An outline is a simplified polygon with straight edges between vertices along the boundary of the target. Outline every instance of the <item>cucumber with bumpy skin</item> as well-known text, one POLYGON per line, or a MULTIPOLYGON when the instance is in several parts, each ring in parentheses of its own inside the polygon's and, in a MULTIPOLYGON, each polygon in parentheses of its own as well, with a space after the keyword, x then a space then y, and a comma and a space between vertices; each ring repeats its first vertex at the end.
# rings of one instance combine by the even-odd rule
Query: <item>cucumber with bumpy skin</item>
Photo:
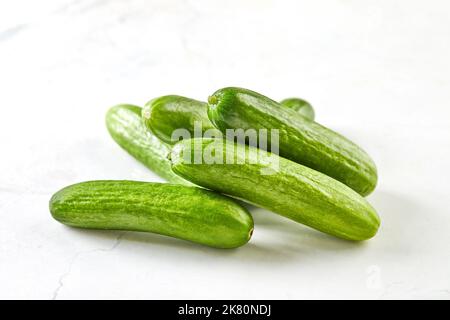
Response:
POLYGON ((149 101, 144 107, 142 111, 142 117, 146 126, 158 137, 165 142, 169 144, 173 144, 177 142, 172 140, 172 133, 178 129, 186 129, 190 136, 188 137, 194 137, 194 126, 196 122, 201 125, 202 131, 198 134, 202 134, 208 130, 216 130, 210 121, 207 114, 207 103, 180 96, 172 95, 167 95, 149 101))
POLYGON ((296 98, 289 98, 281 101, 280 104, 293 110, 304 116, 306 118, 310 120, 314 120, 315 116, 315 113, 313 108, 311 104, 305 100, 304 99, 296 98))
POLYGON ((109 132, 113 139, 126 151, 135 158, 157 174, 170 182, 189 185, 191 184, 173 173, 170 167, 170 161, 166 158, 170 152, 171 147, 158 139, 157 137, 147 130, 141 118, 141 108, 137 106, 125 104, 120 104, 109 109, 106 115, 106 125, 109 132))
POLYGON ((376 233, 380 224, 379 218, 376 212, 364 198, 350 188, 336 180, 314 170, 278 156, 256 148, 226 140, 197 138, 178 142, 172 150, 171 157, 173 171, 188 180, 196 184, 243 200, 261 207, 268 209, 293 220, 334 236, 350 240, 365 240, 373 237, 376 233), (196 158, 202 160, 195 162, 196 158))
POLYGON ((218 248, 233 248, 241 246, 248 242, 252 234, 253 228, 253 220, 247 210, 231 199, 214 192, 195 187, 168 184, 131 181, 88 181, 69 186, 55 193, 50 201, 50 210, 53 217, 58 221, 69 226, 92 229, 105 229, 150 232, 178 238, 218 248))
MULTIPOLYGON (((281 156, 316 170, 336 179, 347 185, 362 195, 369 195, 374 189, 377 182, 377 171, 374 163, 367 153, 355 144, 341 135, 313 121, 307 119, 293 110, 282 106, 278 103, 260 94, 246 89, 229 87, 218 90, 208 99, 208 115, 213 124, 224 133, 229 129, 257 130, 264 129, 277 129, 279 133, 279 152, 281 156)), ((271 144, 271 137, 268 137, 267 142, 271 144)))
MULTIPOLYGON (((186 129, 192 139, 194 136, 194 128, 195 122, 201 125, 201 132, 198 132, 203 135, 208 129, 212 135, 217 130, 208 118, 207 109, 207 103, 200 101, 176 95, 167 95, 148 101, 142 111, 142 115, 144 122, 148 129, 152 131, 158 138, 169 144, 173 144, 177 142, 172 140, 172 135, 175 130, 180 129, 186 129)), ((304 100, 297 98, 286 99, 281 102, 282 106, 296 111, 312 121, 314 118, 314 111, 309 103, 304 100)))

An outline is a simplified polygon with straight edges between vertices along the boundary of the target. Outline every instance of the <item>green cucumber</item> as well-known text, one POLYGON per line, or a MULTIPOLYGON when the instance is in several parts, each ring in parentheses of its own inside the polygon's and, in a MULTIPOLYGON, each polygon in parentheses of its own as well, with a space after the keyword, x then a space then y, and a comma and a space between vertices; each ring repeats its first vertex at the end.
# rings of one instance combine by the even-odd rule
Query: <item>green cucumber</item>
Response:
POLYGON ((315 113, 313 108, 311 104, 305 100, 298 98, 289 98, 281 101, 280 104, 286 107, 290 108, 295 111, 302 115, 306 118, 310 120, 314 120, 315 116, 315 113))
MULTIPOLYGON (((217 130, 208 118, 207 109, 207 103, 200 101, 176 95, 167 95, 149 101, 144 107, 142 111, 142 115, 145 125, 159 138, 163 141, 169 144, 175 144, 178 140, 172 140, 172 133, 178 129, 186 129, 191 138, 195 137, 194 127, 196 122, 201 125, 201 129, 198 134, 203 135, 208 129, 212 135, 217 130)), ((314 120, 314 111, 309 103, 304 100, 297 98, 291 98, 282 101, 281 104, 296 111, 309 119, 314 120)))
POLYGON ((196 122, 201 125, 202 131, 199 132, 201 135, 208 130, 216 130, 210 121, 207 114, 207 103, 180 96, 173 95, 169 95, 153 99, 146 104, 142 111, 142 115, 145 125, 158 137, 163 141, 170 144, 176 143, 178 140, 173 141, 172 134, 176 129, 186 129, 190 136, 188 137, 194 137, 194 126, 196 122))
MULTIPOLYGON (((257 130, 264 129, 270 130, 276 128, 279 132, 279 152, 281 156, 316 170, 336 179, 347 185, 362 195, 369 195, 374 189, 377 182, 377 171, 374 163, 367 153, 355 144, 341 135, 313 121, 308 120, 294 110, 280 107, 280 104, 258 93, 243 88, 224 88, 215 92, 208 100, 208 115, 213 124, 224 133, 229 129, 257 130)), ((266 142, 271 143, 270 135, 266 142)))
POLYGON ((226 140, 197 138, 178 142, 174 147, 171 154, 172 170, 184 178, 200 186, 211 189, 241 199, 250 203, 273 211, 288 218, 328 234, 350 240, 365 240, 373 237, 376 233, 380 224, 379 218, 376 212, 366 200, 352 189, 334 179, 317 171, 257 148, 235 143, 226 140), (199 156, 200 161, 194 161, 199 156))
POLYGON ((124 104, 117 105, 109 109, 106 115, 106 125, 109 132, 113 139, 126 151, 135 158, 157 174, 171 183, 191 184, 173 173, 170 167, 170 162, 167 157, 170 152, 171 147, 158 139, 157 137, 147 130, 141 119, 141 108, 133 105, 124 104))
POLYGON ((104 229, 138 231, 156 233, 186 240, 218 248, 233 248, 241 246, 248 242, 252 234, 253 228, 253 220, 247 210, 231 199, 214 192, 195 187, 170 184, 129 181, 88 181, 69 186, 55 193, 50 201, 50 210, 53 217, 58 221, 69 226, 92 229, 104 229))

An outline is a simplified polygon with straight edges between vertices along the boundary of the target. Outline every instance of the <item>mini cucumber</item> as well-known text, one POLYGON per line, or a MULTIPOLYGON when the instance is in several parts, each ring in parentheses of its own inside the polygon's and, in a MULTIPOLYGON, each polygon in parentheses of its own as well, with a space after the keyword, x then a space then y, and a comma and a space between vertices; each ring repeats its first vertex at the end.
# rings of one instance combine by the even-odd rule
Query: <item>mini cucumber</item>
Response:
POLYGON ((158 138, 167 143, 172 144, 178 142, 172 140, 172 133, 177 129, 185 129, 189 132, 190 137, 194 137, 194 126, 196 122, 201 124, 202 131, 198 134, 202 134, 209 129, 216 130, 210 121, 207 114, 207 103, 180 96, 173 95, 169 95, 153 99, 146 104, 142 111, 142 115, 145 124, 158 138))
POLYGON ((298 112, 298 113, 302 115, 309 120, 314 120, 315 116, 315 113, 313 108, 311 104, 305 100, 298 98, 289 98, 281 101, 280 104, 293 110, 298 112))
POLYGON ((170 152, 171 147, 158 139, 157 137, 147 130, 141 119, 141 108, 137 106, 125 104, 120 104, 109 109, 106 115, 106 125, 109 132, 113 139, 127 152, 151 170, 169 182, 189 185, 190 183, 173 173, 170 167, 170 161, 166 158, 170 152))
MULTIPOLYGON (((207 103, 200 101, 176 95, 167 95, 149 101, 144 107, 142 111, 142 115, 144 122, 148 129, 152 131, 155 135, 163 141, 169 144, 173 144, 177 142, 172 140, 172 133, 179 128, 185 129, 189 132, 190 137, 194 137, 194 128, 195 122, 201 124, 201 130, 199 133, 203 135, 207 130, 217 130, 208 118, 207 109, 207 103)), ((304 100, 297 98, 291 98, 281 101, 282 105, 296 111, 309 119, 314 120, 314 111, 311 105, 304 100)))
POLYGON ((241 246, 248 242, 252 234, 253 228, 253 220, 247 210, 231 199, 214 192, 195 187, 170 184, 129 181, 88 181, 69 186, 55 193, 50 201, 50 210, 53 217, 58 221, 69 226, 92 229, 106 229, 151 232, 191 241, 213 247, 222 248, 233 248, 241 246))
MULTIPOLYGON (((258 93, 243 88, 224 88, 215 92, 208 100, 208 115, 213 124, 224 133, 229 129, 241 129, 245 130, 252 129, 279 129, 279 152, 281 156, 321 172, 342 182, 364 196, 370 194, 375 188, 377 181, 377 172, 375 164, 365 151, 352 142, 341 135, 314 122, 308 120, 294 110, 280 107, 280 104, 258 93)), ((267 140, 270 145, 270 137, 267 140)))
POLYGON ((273 211, 290 219, 331 235, 350 240, 365 240, 373 237, 376 233, 380 224, 379 218, 376 212, 364 198, 347 186, 317 171, 257 148, 235 143, 226 140, 197 138, 178 142, 172 150, 171 157, 173 171, 188 180, 196 184, 243 200, 256 205, 273 211), (200 161, 194 162, 196 157, 200 157, 200 161))

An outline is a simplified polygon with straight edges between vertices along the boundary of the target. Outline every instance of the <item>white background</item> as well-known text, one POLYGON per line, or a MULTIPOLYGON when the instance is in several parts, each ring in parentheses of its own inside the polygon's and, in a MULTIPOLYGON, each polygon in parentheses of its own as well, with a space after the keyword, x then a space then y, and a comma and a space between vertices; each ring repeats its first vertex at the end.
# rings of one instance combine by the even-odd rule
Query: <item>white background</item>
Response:
POLYGON ((0 8, 0 298, 139 298, 428 298, 449 299, 450 292, 450 1, 271 1, 267 0, 239 1, 52 0, 38 1, 1 0, 0 8), (256 227, 254 236, 248 245, 236 250, 217 250, 157 235, 119 232, 75 230, 53 221, 48 210, 48 200, 54 192, 68 184, 92 179, 129 179, 157 181, 156 177, 117 146, 108 135, 104 123, 104 114, 111 105, 127 102, 141 105, 155 96, 177 94, 203 100, 215 90, 225 86, 243 86, 277 99, 296 95, 307 99, 316 107, 317 121, 346 135, 367 150, 377 163, 380 177, 378 188, 368 199, 379 212, 383 223, 378 235, 366 243, 352 243, 332 238, 263 210, 253 210, 256 227))

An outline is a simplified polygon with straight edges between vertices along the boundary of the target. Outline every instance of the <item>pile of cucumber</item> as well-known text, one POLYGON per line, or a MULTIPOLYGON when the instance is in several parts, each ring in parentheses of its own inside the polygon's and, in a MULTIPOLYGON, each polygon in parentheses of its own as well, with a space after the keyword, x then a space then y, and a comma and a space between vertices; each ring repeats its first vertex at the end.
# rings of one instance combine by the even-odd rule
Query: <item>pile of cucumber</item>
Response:
POLYGON ((53 217, 60 222, 73 227, 153 232, 219 248, 234 248, 246 244, 252 236, 254 225, 251 214, 236 199, 264 208, 320 231, 344 239, 358 241, 369 239, 377 233, 380 223, 377 213, 364 197, 374 191, 377 181, 377 172, 375 164, 365 151, 346 138, 314 121, 314 109, 306 100, 292 98, 277 102, 248 89, 228 87, 219 90, 209 97, 207 103, 179 96, 169 95, 150 100, 144 107, 123 104, 112 107, 106 114, 106 126, 111 136, 124 150, 168 182, 164 183, 113 180, 84 182, 66 187, 54 194, 50 201, 50 211, 53 217), (259 130, 278 130, 278 155, 246 141, 226 140, 228 129, 259 130), (219 162, 186 161, 186 155, 213 150, 215 158, 235 160, 219 162), (173 132, 181 129, 194 138, 174 141, 173 132), (195 132, 197 124, 201 124, 201 134, 214 132, 211 136, 206 137, 195 132), (277 164, 276 170, 265 172, 275 160, 277 164), (217 137, 214 133, 221 133, 225 139, 217 137))

